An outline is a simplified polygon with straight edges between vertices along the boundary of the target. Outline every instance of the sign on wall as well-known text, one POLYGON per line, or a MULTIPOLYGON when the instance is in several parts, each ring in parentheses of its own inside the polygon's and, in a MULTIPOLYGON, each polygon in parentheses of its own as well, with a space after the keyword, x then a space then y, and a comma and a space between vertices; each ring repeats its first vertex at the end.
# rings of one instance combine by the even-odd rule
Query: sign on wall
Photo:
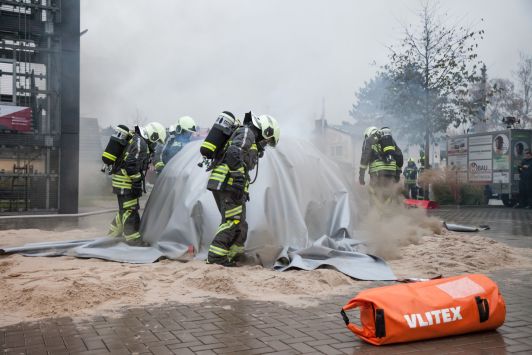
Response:
POLYGON ((488 182, 488 183, 492 181, 492 159, 486 160, 473 160, 469 159, 469 181, 472 182, 488 182))

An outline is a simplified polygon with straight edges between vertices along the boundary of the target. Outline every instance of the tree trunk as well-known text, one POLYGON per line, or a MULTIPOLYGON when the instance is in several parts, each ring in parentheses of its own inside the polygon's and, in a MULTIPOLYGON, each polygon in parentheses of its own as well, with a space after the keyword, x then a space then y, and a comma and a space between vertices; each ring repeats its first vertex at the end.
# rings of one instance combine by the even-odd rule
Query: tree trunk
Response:
MULTIPOLYGON (((428 127, 425 134, 425 157, 424 166, 426 172, 429 169, 430 155, 430 131, 428 127)), ((424 199, 427 200, 429 199, 429 185, 427 184, 423 187, 424 195, 424 199)))

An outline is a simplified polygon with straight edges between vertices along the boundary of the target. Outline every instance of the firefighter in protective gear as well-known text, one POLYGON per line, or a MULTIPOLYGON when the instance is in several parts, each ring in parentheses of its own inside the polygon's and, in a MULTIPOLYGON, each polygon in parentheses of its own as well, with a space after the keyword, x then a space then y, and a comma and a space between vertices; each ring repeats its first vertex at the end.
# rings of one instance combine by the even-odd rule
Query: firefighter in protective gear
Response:
POLYGON ((163 161, 163 154, 164 148, 171 137, 171 131, 173 130, 173 126, 170 126, 166 131, 166 142, 162 144, 160 143, 155 143, 154 151, 152 155, 152 162, 156 175, 159 175, 162 171, 165 165, 163 161))
POLYGON ((162 150, 160 163, 158 162, 159 166, 159 170, 156 165, 156 170, 160 173, 164 167, 170 160, 173 156, 177 154, 186 144, 190 142, 192 134, 196 132, 196 124, 193 118, 189 116, 183 116, 178 119, 176 125, 171 125, 169 130, 170 136, 162 150))
POLYGON ((368 127, 364 133, 364 141, 363 145, 359 171, 359 183, 365 186, 365 173, 367 168, 369 170, 370 180, 370 191, 373 197, 372 201, 377 202, 386 203, 394 196, 388 195, 392 192, 382 188, 391 187, 396 181, 403 164, 403 156, 401 151, 391 136, 388 137, 389 143, 385 147, 380 140, 380 130, 375 127, 368 127), (392 159, 384 158, 391 155, 392 159))
POLYGON ((410 158, 403 172, 405 179, 404 181, 407 198, 413 199, 417 199, 417 176, 418 170, 414 160, 410 158))
POLYGON ((166 138, 166 131, 160 123, 152 122, 143 127, 136 126, 134 132, 128 142, 121 156, 115 163, 112 169, 112 179, 113 193, 117 195, 119 210, 113 221, 111 223, 108 235, 112 237, 118 237, 123 236, 127 243, 131 245, 142 245, 141 235, 139 231, 140 226, 139 203, 139 199, 142 195, 143 187, 144 173, 147 169, 149 164, 149 159, 155 144, 163 142, 166 138))
POLYGON ((279 140, 280 129, 276 119, 268 115, 257 116, 250 112, 245 115, 244 124, 237 128, 225 144, 220 160, 214 162, 212 171, 208 181, 207 188, 212 191, 216 203, 221 215, 221 222, 209 249, 207 263, 213 263, 225 266, 235 266, 237 257, 244 253, 244 245, 247 237, 246 204, 250 180, 249 172, 254 169, 267 146, 275 147, 279 140))

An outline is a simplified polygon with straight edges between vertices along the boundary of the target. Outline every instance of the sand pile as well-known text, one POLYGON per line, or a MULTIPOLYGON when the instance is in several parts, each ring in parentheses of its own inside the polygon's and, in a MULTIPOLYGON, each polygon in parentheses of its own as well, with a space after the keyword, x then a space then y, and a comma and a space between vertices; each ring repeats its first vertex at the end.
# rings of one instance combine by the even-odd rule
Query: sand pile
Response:
MULTIPOLYGON (((238 268, 225 268, 215 265, 208 265, 198 260, 185 263, 168 260, 146 265, 124 264, 93 259, 80 259, 69 257, 25 257, 20 255, 0 256, 0 277, 2 284, 0 291, 0 325, 4 325, 52 316, 68 316, 107 315, 119 310, 121 306, 133 306, 171 302, 189 303, 202 301, 210 297, 275 301, 297 306, 315 305, 330 295, 355 295, 359 290, 368 287, 369 283, 352 279, 334 270, 322 269, 311 271, 290 271, 281 273, 257 266, 245 266, 238 268)), ((532 268, 532 255, 530 249, 515 249, 480 236, 447 232, 441 235, 431 234, 417 238, 416 243, 402 246, 396 251, 400 258, 389 263, 399 277, 429 277, 440 273, 446 276, 467 272, 486 272, 503 267, 532 268)), ((19 230, 15 231, 0 231, 0 246, 19 245, 29 242, 77 238, 89 238, 98 231, 91 230, 57 233, 35 230, 19 230)))

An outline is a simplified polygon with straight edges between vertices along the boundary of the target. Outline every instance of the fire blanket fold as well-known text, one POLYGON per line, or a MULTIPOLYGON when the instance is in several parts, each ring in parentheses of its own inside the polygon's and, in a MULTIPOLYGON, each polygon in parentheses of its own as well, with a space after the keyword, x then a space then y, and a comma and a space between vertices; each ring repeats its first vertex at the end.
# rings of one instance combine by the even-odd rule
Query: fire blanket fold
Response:
POLYGON ((347 326, 353 333, 371 344, 378 345, 397 343, 442 337, 479 331, 496 329, 504 323, 506 313, 504 300, 496 284, 486 276, 479 274, 472 274, 421 282, 395 285, 370 289, 362 291, 342 308, 341 314, 347 326), (356 308, 360 308, 361 327, 350 322, 347 311, 356 308))
POLYGON ((279 255, 273 267, 276 271, 285 271, 289 269, 293 269, 313 270, 317 268, 326 266, 331 267, 351 277, 361 280, 396 280, 396 276, 382 259, 375 256, 360 252, 358 247, 362 242, 347 238, 339 241, 325 235, 313 243, 310 247, 297 250, 295 248, 285 247, 279 255))

